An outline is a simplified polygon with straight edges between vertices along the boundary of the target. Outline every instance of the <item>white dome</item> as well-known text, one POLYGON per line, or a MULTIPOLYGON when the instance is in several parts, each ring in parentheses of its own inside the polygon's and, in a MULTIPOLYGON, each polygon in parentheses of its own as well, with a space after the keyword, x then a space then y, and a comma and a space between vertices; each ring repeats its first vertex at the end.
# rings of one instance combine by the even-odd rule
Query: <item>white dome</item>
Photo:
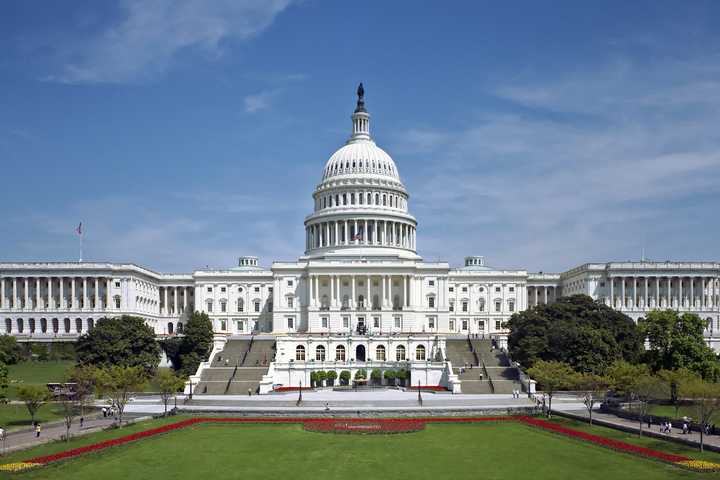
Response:
POLYGON ((323 180, 340 175, 361 174, 388 176, 399 181, 399 176, 396 165, 391 157, 371 140, 361 140, 359 141, 352 141, 342 147, 333 154, 326 164, 323 176, 323 180))

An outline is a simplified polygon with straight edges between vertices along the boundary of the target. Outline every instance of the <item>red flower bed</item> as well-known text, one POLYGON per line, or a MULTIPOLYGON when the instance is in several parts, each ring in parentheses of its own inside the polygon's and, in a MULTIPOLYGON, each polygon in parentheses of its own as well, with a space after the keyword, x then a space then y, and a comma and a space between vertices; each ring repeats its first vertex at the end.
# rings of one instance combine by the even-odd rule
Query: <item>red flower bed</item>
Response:
POLYGON ((401 418, 373 419, 314 419, 303 422, 304 429, 310 431, 330 433, 380 434, 404 433, 420 431, 424 429, 426 422, 422 420, 409 418, 405 419, 401 418))
POLYGON ((297 387, 289 386, 287 387, 277 387, 272 390, 275 392, 283 392, 298 391, 302 389, 303 391, 312 390, 312 387, 297 387))
POLYGON ((281 424, 302 423, 305 429, 311 431, 349 433, 396 433, 422 430, 427 423, 470 423, 494 421, 518 421, 529 425, 619 451, 681 465, 686 464, 692 460, 687 457, 663 452, 579 431, 537 418, 522 416, 498 416, 496 417, 440 417, 363 419, 323 418, 313 419, 294 417, 270 417, 266 418, 250 417, 204 417, 187 419, 170 424, 50 455, 36 457, 23 462, 30 464, 46 464, 142 439, 202 423, 248 423, 281 424))
POLYGON ((429 385, 426 385, 422 386, 417 386, 407 387, 407 390, 416 391, 419 389, 423 391, 448 391, 447 387, 436 385, 438 386, 429 385))
POLYGON ((568 428, 561 425, 536 418, 528 417, 518 417, 518 420, 527 424, 570 437, 587 441, 602 446, 616 450, 656 459, 672 463, 689 460, 688 457, 663 452, 631 444, 568 428))

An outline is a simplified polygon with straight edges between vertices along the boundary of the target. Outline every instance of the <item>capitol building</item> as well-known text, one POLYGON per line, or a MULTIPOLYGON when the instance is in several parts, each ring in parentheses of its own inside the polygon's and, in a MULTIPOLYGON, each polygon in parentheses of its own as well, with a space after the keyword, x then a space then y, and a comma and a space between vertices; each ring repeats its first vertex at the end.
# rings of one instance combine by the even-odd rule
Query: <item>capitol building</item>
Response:
POLYGON ((258 368, 259 391, 264 394, 280 386, 309 385, 312 370, 356 370, 405 366, 416 384, 440 385, 459 393, 463 388, 456 369, 448 364, 448 341, 478 336, 505 346, 507 335, 506 323, 514 313, 573 294, 585 294, 638 320, 654 308, 697 313, 706 323, 707 344, 720 351, 720 263, 711 261, 623 262, 588 263, 560 273, 544 273, 492 268, 482 256, 468 255, 460 267, 444 262, 426 262, 417 254, 418 222, 412 214, 412 202, 395 160, 372 140, 370 115, 366 109, 361 84, 348 141, 327 160, 312 195, 312 210, 305 218, 305 252, 294 262, 274 262, 267 268, 254 256, 240 256, 237 266, 220 269, 203 269, 184 274, 164 274, 133 264, 86 262, 0 262, 0 330, 25 342, 71 341, 91 329, 100 317, 126 315, 142 316, 160 338, 180 334, 191 311, 206 312, 212 320, 216 339, 210 361, 202 364, 193 382, 212 386, 213 380, 202 375, 205 369, 236 367, 240 361, 229 353, 232 341, 251 341, 242 358, 244 363, 253 342, 268 341, 273 348, 252 363, 258 368))

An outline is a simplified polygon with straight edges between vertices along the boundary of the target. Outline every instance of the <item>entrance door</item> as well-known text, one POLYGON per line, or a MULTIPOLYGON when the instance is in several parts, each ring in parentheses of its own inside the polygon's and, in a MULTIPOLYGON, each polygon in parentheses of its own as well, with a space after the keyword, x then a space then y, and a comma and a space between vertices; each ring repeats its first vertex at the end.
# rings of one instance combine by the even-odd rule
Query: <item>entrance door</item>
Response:
POLYGON ((356 361, 360 362, 364 362, 366 359, 366 353, 365 346, 363 345, 358 345, 356 348, 356 361))

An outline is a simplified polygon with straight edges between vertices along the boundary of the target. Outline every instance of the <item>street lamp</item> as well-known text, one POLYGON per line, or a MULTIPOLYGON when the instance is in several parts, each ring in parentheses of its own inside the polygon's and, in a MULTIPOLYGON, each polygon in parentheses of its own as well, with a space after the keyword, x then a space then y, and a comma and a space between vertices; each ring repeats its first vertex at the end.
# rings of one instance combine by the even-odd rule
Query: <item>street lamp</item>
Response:
POLYGON ((302 401, 302 381, 300 381, 299 394, 296 406, 300 406, 300 405, 302 401))
POLYGON ((421 395, 421 392, 420 385, 421 387, 420 380, 418 380, 418 401, 420 406, 422 406, 423 403, 421 395))

